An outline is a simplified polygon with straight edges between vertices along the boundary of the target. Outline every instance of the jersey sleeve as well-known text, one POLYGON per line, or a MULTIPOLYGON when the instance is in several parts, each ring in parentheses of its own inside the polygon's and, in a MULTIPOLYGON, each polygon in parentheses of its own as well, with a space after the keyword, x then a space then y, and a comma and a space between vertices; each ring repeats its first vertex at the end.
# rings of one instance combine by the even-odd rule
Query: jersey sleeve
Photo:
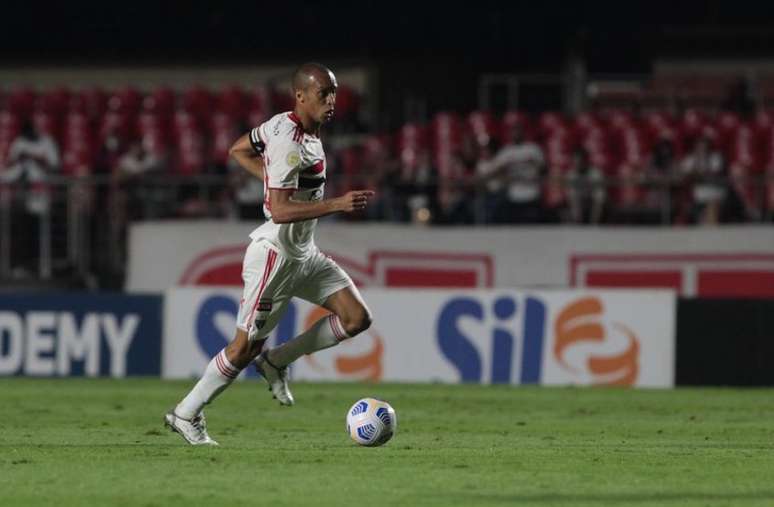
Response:
POLYGON ((271 189, 297 189, 298 185, 299 173, 301 169, 301 147, 291 139, 286 137, 277 137, 270 140, 266 147, 266 164, 268 179, 268 187, 271 189))

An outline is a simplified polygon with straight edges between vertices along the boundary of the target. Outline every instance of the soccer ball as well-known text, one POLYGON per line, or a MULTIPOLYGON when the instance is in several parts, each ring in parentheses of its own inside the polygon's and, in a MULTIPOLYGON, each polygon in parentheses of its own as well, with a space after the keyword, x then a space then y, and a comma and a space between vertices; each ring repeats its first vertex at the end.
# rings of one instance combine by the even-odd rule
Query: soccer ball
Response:
POLYGON ((347 432, 356 443, 363 446, 378 446, 382 445, 391 439, 397 428, 397 419, 395 411, 387 402, 373 398, 363 398, 355 403, 347 412, 346 423, 347 432))

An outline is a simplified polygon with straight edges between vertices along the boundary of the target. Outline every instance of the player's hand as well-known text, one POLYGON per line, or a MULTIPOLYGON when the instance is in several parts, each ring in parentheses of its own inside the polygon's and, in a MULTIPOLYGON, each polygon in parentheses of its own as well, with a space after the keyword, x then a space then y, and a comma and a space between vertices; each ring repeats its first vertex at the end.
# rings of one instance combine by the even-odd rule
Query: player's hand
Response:
POLYGON ((367 206, 368 198, 374 195, 376 192, 369 190, 354 190, 347 193, 339 199, 341 199, 342 211, 347 212, 347 213, 362 210, 367 206))

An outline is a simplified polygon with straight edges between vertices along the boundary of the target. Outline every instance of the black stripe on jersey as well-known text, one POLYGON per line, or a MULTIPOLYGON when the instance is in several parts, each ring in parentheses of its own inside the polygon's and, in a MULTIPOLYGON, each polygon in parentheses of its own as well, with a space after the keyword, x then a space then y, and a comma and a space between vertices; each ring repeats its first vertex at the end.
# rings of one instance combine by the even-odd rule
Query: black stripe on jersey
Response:
POLYGON ((265 144, 260 138, 258 132, 258 128, 254 128, 250 133, 249 137, 250 143, 254 152, 258 155, 262 155, 265 149, 265 144))
POLYGON ((299 189, 308 189, 317 188, 321 186, 326 182, 326 178, 311 178, 299 177, 298 186, 299 189))

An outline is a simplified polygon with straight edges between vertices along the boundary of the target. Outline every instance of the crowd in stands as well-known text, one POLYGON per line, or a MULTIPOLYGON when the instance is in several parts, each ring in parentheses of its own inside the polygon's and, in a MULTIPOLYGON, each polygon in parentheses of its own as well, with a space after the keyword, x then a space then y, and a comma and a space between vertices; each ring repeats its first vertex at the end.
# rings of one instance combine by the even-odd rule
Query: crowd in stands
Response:
MULTIPOLYGON (((358 219, 449 224, 495 223, 708 223, 771 220, 774 210, 774 111, 653 110, 636 112, 622 108, 583 112, 571 118, 555 111, 531 115, 514 110, 498 116, 482 110, 463 114, 440 112, 424 123, 409 122, 389 134, 368 133, 358 123, 358 93, 343 87, 337 96, 337 118, 324 139, 329 156, 329 195, 356 188, 376 189, 376 202, 358 219)), ((79 205, 98 215, 107 209, 110 219, 124 224, 131 219, 183 217, 259 218, 263 186, 228 160, 228 148, 239 135, 276 112, 291 108, 288 97, 265 88, 246 90, 235 86, 215 91, 197 87, 181 92, 161 87, 143 93, 133 87, 113 91, 56 89, 38 92, 27 88, 0 91, 0 183, 25 187, 17 204, 32 216, 46 210, 52 176, 70 177, 69 193, 78 197, 79 205)))

